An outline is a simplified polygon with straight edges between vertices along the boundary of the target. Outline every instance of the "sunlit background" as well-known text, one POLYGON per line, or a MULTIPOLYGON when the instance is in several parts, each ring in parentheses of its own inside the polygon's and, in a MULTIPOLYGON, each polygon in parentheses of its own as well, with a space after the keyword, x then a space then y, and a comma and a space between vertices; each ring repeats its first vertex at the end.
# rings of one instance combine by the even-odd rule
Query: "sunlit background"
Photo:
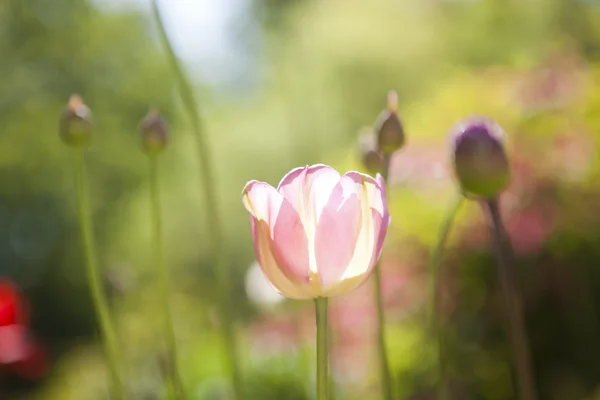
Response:
MULTIPOLYGON (((490 114, 509 134, 513 173, 511 186, 501 199, 506 224, 515 250, 540 398, 551 400, 600 400, 600 3, 579 0, 163 0, 159 2, 170 38, 194 85, 217 176, 214 184, 224 231, 244 380, 249 400, 309 400, 314 394, 314 320, 312 303, 284 300, 271 290, 256 267, 248 216, 241 203, 241 191, 247 180, 258 179, 274 184, 293 167, 322 162, 343 170, 362 169, 358 134, 372 123, 386 104, 386 93, 393 88, 399 94, 399 113, 406 128, 407 146, 393 156, 388 195, 392 220, 382 259, 389 351, 397 400, 435 399, 436 356, 426 328, 428 260, 443 217, 457 192, 449 168, 447 131, 456 120, 472 113, 490 114)), ((57 123, 71 93, 79 93, 94 113, 93 143, 87 154, 95 229, 101 265, 115 318, 132 399, 162 399, 164 394, 159 309, 152 250, 147 159, 141 151, 137 124, 151 106, 161 110, 171 129, 171 141, 160 162, 167 261, 174 279, 172 298, 183 376, 194 400, 228 399, 229 390, 219 333, 218 297, 206 240, 211 232, 201 194, 201 176, 192 131, 176 90, 175 79, 152 18, 149 0, 3 0, 0 4, 0 275, 17 285, 28 304, 32 339, 39 343, 37 356, 15 369, 5 364, 0 345, 0 398, 46 400, 107 399, 107 375, 87 284, 77 222, 70 152, 59 140, 57 123)), ((442 289, 443 317, 447 324, 452 399, 515 400, 510 347, 503 331, 503 315, 485 214, 476 202, 462 208, 443 260, 442 289)), ((331 301, 332 361, 336 400, 380 400, 375 345, 375 312, 371 280, 359 290, 331 301)))

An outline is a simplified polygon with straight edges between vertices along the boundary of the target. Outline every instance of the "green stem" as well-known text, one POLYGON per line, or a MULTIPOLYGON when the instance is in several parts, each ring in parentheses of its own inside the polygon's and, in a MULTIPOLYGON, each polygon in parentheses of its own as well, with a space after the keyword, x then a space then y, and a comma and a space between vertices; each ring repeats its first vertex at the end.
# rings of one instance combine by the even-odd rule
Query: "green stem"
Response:
POLYGON ((436 336, 437 340, 438 362, 439 373, 437 391, 437 400, 447 400, 447 366, 445 354, 444 328, 439 313, 439 291, 441 276, 441 257, 445 247, 454 219, 457 214, 459 209, 463 202, 463 196, 459 195, 453 203, 445 217, 438 236, 438 241, 430 258, 429 309, 428 317, 429 319, 429 326, 431 334, 436 336))
POLYGON ((181 98, 191 120, 202 177, 201 187, 208 220, 206 225, 210 227, 210 233, 206 236, 211 254, 214 268, 216 272, 221 300, 221 310, 224 345, 229 370, 236 398, 240 400, 244 398, 241 374, 239 369, 237 344, 230 302, 230 272, 225 257, 223 235, 216 194, 217 190, 212 158, 206 138, 202 129, 198 106, 194 97, 193 91, 184 73, 166 32, 156 0, 152 0, 152 10, 155 21, 158 28, 161 40, 166 51, 172 68, 175 73, 181 98))
POLYGON ((503 291, 506 307, 509 337, 512 345, 519 395, 520 400, 537 400, 537 395, 534 380, 529 347, 520 297, 517 285, 516 272, 512 262, 514 258, 512 248, 506 234, 501 217, 497 199, 493 199, 486 202, 492 223, 492 232, 499 279, 503 291))
POLYGON ((75 182, 76 186, 79 224, 86 264, 88 282, 94 307, 100 327, 108 366, 112 381, 112 391, 114 400, 124 400, 124 393, 119 371, 117 343, 114 326, 110 314, 107 300, 102 288, 102 282, 97 262, 90 211, 89 197, 85 161, 85 150, 77 149, 74 155, 75 182))
POLYGON ((179 368, 176 338, 171 311, 169 303, 170 279, 169 273, 165 261, 163 240, 159 182, 159 169, 158 160, 156 155, 149 155, 150 167, 150 181, 151 215, 153 226, 155 267, 158 275, 159 291, 163 308, 164 318, 164 327, 167 339, 168 369, 176 394, 176 398, 186 400, 187 396, 179 368))
POLYGON ((374 270, 376 296, 377 314, 378 327, 377 332, 377 341, 382 383, 383 398, 386 400, 392 400, 392 385, 391 374, 389 366, 389 362, 386 349, 385 330, 385 317, 381 289, 381 282, 380 265, 378 264, 374 270))
POLYGON ((316 400, 327 400, 329 392, 328 369, 328 309, 327 311, 328 303, 327 298, 315 298, 316 322, 316 329, 317 333, 316 342, 317 353, 316 366, 316 391, 317 393, 316 400))
MULTIPOLYGON (((374 275, 375 293, 375 297, 377 309, 377 344, 380 368, 382 391, 384 400, 393 400, 393 391, 391 373, 386 349, 387 349, 385 337, 385 315, 382 294, 380 263, 375 266, 373 273, 374 275)), ((390 158, 391 154, 385 153, 383 159, 383 165, 382 174, 387 186, 389 172, 390 158)))

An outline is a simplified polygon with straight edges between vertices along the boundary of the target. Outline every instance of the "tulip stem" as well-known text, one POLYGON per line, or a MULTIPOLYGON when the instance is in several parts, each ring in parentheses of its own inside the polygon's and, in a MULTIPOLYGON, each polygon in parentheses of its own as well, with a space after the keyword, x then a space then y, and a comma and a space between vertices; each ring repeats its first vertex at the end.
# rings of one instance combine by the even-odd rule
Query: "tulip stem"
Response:
POLYGON ((220 293, 221 319, 221 327, 223 331, 224 348, 235 396, 239 400, 244 399, 241 373, 239 369, 237 344, 230 302, 230 271, 224 254, 222 225, 219 215, 216 183, 211 152, 201 125, 198 106, 194 96, 193 90, 185 75, 166 32, 158 5, 156 0, 151 1, 154 18, 159 31, 160 38, 166 51, 173 70, 176 76, 180 95, 183 103, 190 117, 196 143, 196 147, 201 173, 201 187, 208 220, 206 225, 210 227, 210 232, 207 236, 208 243, 214 268, 216 272, 218 288, 220 293))
POLYGON ((328 372, 329 368, 328 361, 328 302, 327 298, 320 297, 315 299, 316 321, 316 347, 317 351, 316 366, 316 391, 317 393, 316 400, 328 400, 329 390, 328 372))
MULTIPOLYGON (((380 261, 373 270, 375 289, 375 296, 377 311, 377 344, 380 367, 381 381, 382 391, 384 400, 393 400, 393 388, 390 368, 386 348, 387 350, 385 335, 385 313, 382 294, 380 265, 380 261)), ((390 153, 384 152, 383 157, 383 162, 382 175, 387 187, 389 173, 390 157, 390 153)))
POLYGON ((112 397, 116 400, 124 400, 124 392, 119 373, 118 351, 114 325, 110 315, 108 303, 102 288, 102 282, 97 262, 90 211, 89 197, 85 161, 85 149, 75 149, 74 156, 75 181, 77 196, 78 215, 81 237, 86 264, 88 283, 98 322, 101 330, 106 358, 112 382, 112 397))
POLYGON ((487 206, 491 219, 493 240, 498 274, 504 297, 508 322, 508 331, 513 350, 519 395, 520 400, 536 400, 537 396, 533 376, 530 354, 521 302, 517 285, 516 272, 512 263, 513 251, 503 225, 497 199, 487 200, 487 206))
POLYGON ((159 182, 159 167, 157 155, 149 155, 150 167, 150 180, 151 216, 153 224, 154 248, 154 253, 155 265, 158 275, 159 291, 163 308, 164 326, 167 342, 168 365, 169 365, 168 371, 176 394, 175 398, 182 399, 187 399, 185 388, 180 372, 178 361, 178 355, 176 342, 176 338, 169 301, 170 278, 165 261, 163 240, 159 182))
POLYGON ((439 313, 441 269, 441 257, 445 247, 454 219, 457 214, 459 209, 463 202, 463 196, 459 195, 454 201, 443 221, 439 234, 437 243, 430 258, 430 285, 429 293, 430 297, 428 314, 430 333, 436 336, 437 344, 439 376, 438 375, 437 396, 438 400, 447 400, 447 368, 445 356, 444 328, 439 313))

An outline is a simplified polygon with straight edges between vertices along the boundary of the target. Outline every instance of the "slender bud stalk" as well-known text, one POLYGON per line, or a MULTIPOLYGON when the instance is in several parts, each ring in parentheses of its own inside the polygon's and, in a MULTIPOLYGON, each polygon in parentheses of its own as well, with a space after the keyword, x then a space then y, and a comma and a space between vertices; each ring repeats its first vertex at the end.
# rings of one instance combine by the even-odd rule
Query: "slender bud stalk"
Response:
POLYGON ((154 257, 158 275, 159 291, 163 308, 164 328, 166 336, 168 352, 167 372, 170 376, 174 390, 176 399, 184 400, 188 398, 180 372, 178 357, 176 338, 171 311, 169 303, 170 281, 169 272, 164 257, 164 248, 163 241, 159 183, 159 166, 157 158, 157 154, 149 154, 150 170, 150 186, 151 208, 151 216, 153 224, 154 248, 154 257))
MULTIPOLYGON (((393 400, 393 386, 387 351, 385 332, 385 313, 382 294, 381 271, 380 261, 375 267, 373 272, 375 288, 375 297, 377 309, 377 346, 379 359, 381 380, 381 386, 384 400, 393 400)), ((390 157, 390 153, 383 153, 383 173, 382 175, 387 185, 389 171, 390 157)))
POLYGON ((448 382, 445 346, 445 339, 444 328, 439 311, 440 301, 441 259, 455 217, 463 201, 463 196, 458 196, 448 211, 440 230, 438 241, 430 258, 430 287, 429 292, 430 296, 429 305, 429 325, 431 334, 437 339, 438 365, 439 372, 437 390, 437 400, 448 400, 447 386, 448 382))
POLYGON ((520 400, 536 400, 537 396, 531 363, 530 351, 525 326, 520 294, 517 285, 516 273, 513 263, 513 254, 511 246, 503 225, 497 199, 493 199, 486 202, 492 224, 491 228, 497 265, 498 274, 505 301, 509 337, 512 347, 520 400))
POLYGON ((90 212, 89 198, 85 162, 85 150, 77 147, 74 151, 74 160, 73 165, 76 175, 76 183, 78 210, 78 217, 80 225, 81 236, 86 262, 88 283, 101 331, 109 370, 112 382, 112 399, 121 400, 125 399, 119 372, 119 359, 114 325, 110 315, 108 303, 102 288, 102 284, 96 256, 90 212))
MULTIPOLYGON (((387 107, 380 115, 375 123, 374 130, 377 144, 376 153, 381 156, 381 164, 382 176, 387 187, 389 180, 390 161, 392 154, 403 147, 405 143, 405 136, 403 127, 397 114, 398 104, 398 97, 396 91, 389 91, 387 98, 387 107)), ((385 313, 382 294, 381 267, 380 262, 374 268, 375 297, 377 308, 377 340, 383 400, 393 400, 393 395, 394 391, 391 372, 388 359, 385 335, 385 313)))
POLYGON ((241 372, 239 368, 237 343, 230 299, 230 284, 231 280, 229 268, 226 259, 222 226, 216 193, 218 192, 214 173, 212 155, 206 137, 202 128, 198 105, 194 96, 194 92, 185 75, 166 32, 158 5, 156 0, 152 0, 151 4, 154 18, 159 31, 160 38, 167 53, 172 68, 176 76, 180 95, 184 106, 189 115, 194 133, 202 181, 200 185, 202 192, 208 220, 207 225, 210 229, 207 238, 213 264, 217 276, 221 310, 220 314, 224 349, 229 371, 235 394, 237 400, 244 400, 241 372))

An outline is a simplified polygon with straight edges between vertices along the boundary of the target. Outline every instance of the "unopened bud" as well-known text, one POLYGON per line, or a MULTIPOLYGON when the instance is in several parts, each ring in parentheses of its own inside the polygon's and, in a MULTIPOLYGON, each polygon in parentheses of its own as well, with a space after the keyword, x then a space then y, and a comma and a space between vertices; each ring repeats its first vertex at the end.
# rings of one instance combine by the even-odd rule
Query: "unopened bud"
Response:
POLYGON ((455 175, 465 195, 488 199, 495 198, 506 186, 510 178, 510 169, 507 155, 504 146, 506 136, 503 129, 491 118, 475 116, 466 119, 457 124, 451 131, 451 136, 455 175))
POLYGON ((359 149, 362 162, 366 170, 373 175, 383 172, 383 155, 378 151, 377 138, 371 128, 363 128, 359 134, 359 149))
POLYGON ((377 141, 380 151, 390 154, 403 147, 405 143, 405 139, 404 130, 397 114, 398 100, 397 94, 394 90, 388 93, 388 100, 387 109, 382 112, 375 123, 375 132, 377 136, 377 141))
POLYGON ((80 96, 75 94, 70 97, 68 104, 62 115, 60 122, 60 136, 64 143, 70 146, 81 148, 88 146, 91 140, 92 123, 91 118, 91 111, 83 102, 80 96))
POLYGON ((168 127, 156 110, 150 110, 149 112, 140 123, 140 133, 142 137, 142 143, 144 151, 149 154, 158 154, 166 147, 168 140, 168 127))

